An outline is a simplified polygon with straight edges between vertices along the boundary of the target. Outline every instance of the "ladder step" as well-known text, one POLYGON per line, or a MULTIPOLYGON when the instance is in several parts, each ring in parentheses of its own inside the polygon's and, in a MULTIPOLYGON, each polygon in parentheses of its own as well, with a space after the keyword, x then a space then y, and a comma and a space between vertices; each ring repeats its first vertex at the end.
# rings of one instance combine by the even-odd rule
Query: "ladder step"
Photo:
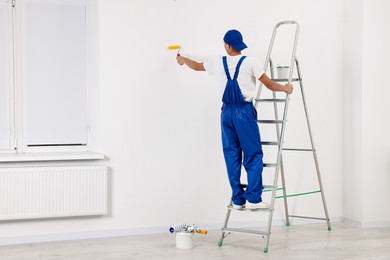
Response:
POLYGON ((284 123, 284 120, 258 120, 258 123, 271 124, 280 124, 284 123))
POLYGON ((246 234, 255 235, 268 236, 268 233, 264 231, 259 231, 243 229, 235 228, 231 228, 225 227, 227 228, 222 228, 222 231, 226 232, 237 233, 242 233, 246 234))
MULTIPOLYGON (((272 185, 263 185, 263 190, 268 189, 274 189, 276 188, 272 185)), ((244 189, 246 189, 248 185, 246 184, 241 184, 241 187, 244 189)))
MULTIPOLYGON (((282 79, 276 78, 278 79, 271 79, 272 81, 279 82, 288 82, 288 78, 284 78, 282 79)), ((300 81, 302 79, 296 78, 292 78, 291 81, 292 82, 300 81)))
POLYGON ((255 101, 262 102, 277 102, 282 103, 286 102, 286 99, 255 99, 255 101))
POLYGON ((277 164, 267 163, 263 163, 263 167, 268 167, 272 168, 273 167, 277 167, 278 165, 277 164))
POLYGON ((297 218, 312 219, 319 220, 323 220, 327 221, 329 219, 325 218, 313 217, 304 216, 292 215, 287 215, 290 217, 297 218))
POLYGON ((233 206, 228 206, 228 209, 233 210, 241 211, 252 212, 269 212, 270 210, 270 208, 253 208, 255 209, 248 208, 242 207, 244 208, 233 208, 233 206))
POLYGON ((316 193, 320 193, 321 191, 322 190, 318 190, 314 191, 308 192, 293 194, 291 194, 284 196, 285 195, 279 196, 274 197, 276 198, 281 198, 299 196, 307 195, 316 193))
MULTIPOLYGON (((263 185, 263 190, 266 189, 273 189, 276 188, 272 185, 263 185)), ((241 184, 241 187, 244 189, 246 189, 248 185, 246 184, 241 184)))
MULTIPOLYGON (((263 192, 270 192, 274 190, 273 188, 271 189, 263 189, 263 192)), ((282 188, 276 188, 277 191, 284 190, 284 188, 280 187, 282 188)))
POLYGON ((262 145, 279 145, 282 143, 275 141, 265 141, 260 143, 262 143, 262 145))
POLYGON ((292 148, 284 148, 281 150, 290 151, 311 151, 311 152, 316 150, 314 149, 306 149, 292 148))

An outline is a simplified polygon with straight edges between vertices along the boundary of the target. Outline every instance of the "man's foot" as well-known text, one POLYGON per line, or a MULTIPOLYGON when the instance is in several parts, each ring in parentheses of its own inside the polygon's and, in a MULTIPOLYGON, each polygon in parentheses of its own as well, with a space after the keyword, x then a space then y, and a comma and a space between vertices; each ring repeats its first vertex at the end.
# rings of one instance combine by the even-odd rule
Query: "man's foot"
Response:
POLYGON ((246 205, 246 208, 249 209, 267 209, 269 208, 269 204, 268 204, 264 202, 256 203, 252 203, 248 202, 246 205))
POLYGON ((245 208, 245 204, 241 205, 237 205, 233 203, 232 207, 234 208, 232 209, 244 209, 245 208))

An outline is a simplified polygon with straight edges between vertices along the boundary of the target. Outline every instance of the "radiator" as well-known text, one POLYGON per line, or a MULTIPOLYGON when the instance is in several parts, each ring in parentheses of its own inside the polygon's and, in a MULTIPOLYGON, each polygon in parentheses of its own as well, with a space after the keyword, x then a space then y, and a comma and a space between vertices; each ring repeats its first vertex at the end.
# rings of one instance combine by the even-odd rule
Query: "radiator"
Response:
POLYGON ((106 166, 73 166, 69 167, 46 167, 12 168, 0 168, 0 220, 64 217, 75 216, 102 215, 107 214, 107 199, 108 175, 106 166))

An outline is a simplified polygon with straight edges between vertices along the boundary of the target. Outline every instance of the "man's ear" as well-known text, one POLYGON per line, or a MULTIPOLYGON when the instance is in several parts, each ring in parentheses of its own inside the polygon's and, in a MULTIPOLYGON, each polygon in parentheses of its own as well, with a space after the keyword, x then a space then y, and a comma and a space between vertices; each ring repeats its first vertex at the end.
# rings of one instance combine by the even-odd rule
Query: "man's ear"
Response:
POLYGON ((229 54, 232 50, 232 46, 229 44, 227 44, 227 50, 229 54))

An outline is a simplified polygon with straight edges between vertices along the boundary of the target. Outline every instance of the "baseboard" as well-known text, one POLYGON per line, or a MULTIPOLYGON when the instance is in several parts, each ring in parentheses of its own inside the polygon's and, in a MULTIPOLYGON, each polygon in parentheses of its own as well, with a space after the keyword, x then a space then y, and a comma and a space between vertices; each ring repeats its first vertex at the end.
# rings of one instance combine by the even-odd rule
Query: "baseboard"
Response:
MULTIPOLYGON (((0 245, 9 245, 22 244, 35 243, 48 242, 72 240, 101 238, 127 236, 139 235, 158 234, 168 233, 169 227, 152 227, 148 228, 135 228, 125 229, 103 230, 64 233, 46 234, 33 235, 9 237, 0 237, 0 245)), ((264 221, 262 222, 230 222, 229 226, 240 228, 261 227, 266 227, 267 223, 264 221)), ((211 223, 199 225, 199 228, 211 231, 220 230, 223 223, 211 223)), ((303 219, 292 219, 291 222, 294 225, 324 223, 324 221, 303 219)), ((281 220, 273 220, 273 226, 284 226, 285 222, 281 220)), ((336 217, 331 219, 331 222, 341 222, 342 217, 336 217)))
POLYGON ((342 222, 348 225, 356 227, 362 228, 362 222, 357 220, 345 217, 343 217, 342 222))
POLYGON ((361 228, 379 228, 390 227, 390 221, 363 221, 352 219, 347 217, 343 217, 342 222, 343 222, 349 225, 361 228))
POLYGON ((75 240, 88 239, 101 238, 114 237, 127 236, 138 235, 159 234, 168 232, 168 228, 155 227, 153 228, 145 228, 123 229, 104 230, 86 231, 80 232, 58 233, 49 234, 29 235, 25 236, 3 237, 0 238, 0 245, 8 245, 23 244, 34 243, 49 242, 60 241, 75 240))

